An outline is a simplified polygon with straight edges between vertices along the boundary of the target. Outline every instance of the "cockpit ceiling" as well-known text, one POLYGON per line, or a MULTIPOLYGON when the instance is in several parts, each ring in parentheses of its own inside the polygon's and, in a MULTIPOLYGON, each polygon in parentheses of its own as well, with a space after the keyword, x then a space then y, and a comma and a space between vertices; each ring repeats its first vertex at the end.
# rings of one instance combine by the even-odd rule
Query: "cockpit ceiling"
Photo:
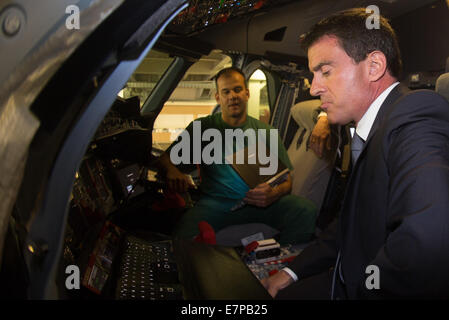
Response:
POLYGON ((311 26, 323 18, 333 13, 350 8, 359 7, 365 8, 371 5, 377 6, 381 15, 385 16, 393 22, 397 18, 425 7, 441 7, 442 0, 298 0, 294 1, 278 0, 245 0, 192 0, 189 7, 176 18, 167 29, 166 35, 199 40, 225 52, 237 52, 268 57, 273 55, 277 56, 282 55, 296 58, 284 58, 298 64, 306 55, 300 45, 300 39, 302 35, 310 30, 311 26))
POLYGON ((281 6, 288 3, 294 2, 294 0, 192 0, 187 8, 178 15, 171 24, 169 28, 172 32, 185 35, 200 31, 215 24, 220 24, 228 21, 246 17, 260 11, 264 11, 272 8, 281 6))
POLYGON ((366 7, 370 5, 377 5, 381 10, 381 14, 389 18, 392 18, 436 1, 437 0, 330 0, 224 0, 191 0, 188 7, 179 14, 172 22, 168 28, 169 31, 179 35, 191 35, 208 29, 212 26, 219 25, 229 21, 243 20, 265 12, 278 13, 283 11, 295 14, 295 20, 300 21, 302 20, 319 19, 336 11, 354 7, 366 7))

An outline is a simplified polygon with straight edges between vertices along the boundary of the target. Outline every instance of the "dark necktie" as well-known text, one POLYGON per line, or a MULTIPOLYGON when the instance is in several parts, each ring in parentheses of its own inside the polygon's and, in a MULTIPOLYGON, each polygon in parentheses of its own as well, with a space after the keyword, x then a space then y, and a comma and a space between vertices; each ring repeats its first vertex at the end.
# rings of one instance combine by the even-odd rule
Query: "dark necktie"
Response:
POLYGON ((354 166, 363 148, 364 144, 364 142, 362 138, 361 139, 355 131, 352 139, 351 146, 351 152, 352 162, 354 166))

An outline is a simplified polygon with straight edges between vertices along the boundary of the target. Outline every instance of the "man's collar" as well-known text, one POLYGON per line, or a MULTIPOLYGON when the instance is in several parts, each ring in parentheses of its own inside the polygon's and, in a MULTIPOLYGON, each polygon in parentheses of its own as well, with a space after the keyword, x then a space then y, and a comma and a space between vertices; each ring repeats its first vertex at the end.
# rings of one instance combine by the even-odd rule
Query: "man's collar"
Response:
POLYGON ((365 141, 367 140, 370 131, 372 127, 381 106, 389 94, 400 82, 395 82, 382 92, 373 102, 362 117, 358 123, 356 129, 357 134, 365 141))

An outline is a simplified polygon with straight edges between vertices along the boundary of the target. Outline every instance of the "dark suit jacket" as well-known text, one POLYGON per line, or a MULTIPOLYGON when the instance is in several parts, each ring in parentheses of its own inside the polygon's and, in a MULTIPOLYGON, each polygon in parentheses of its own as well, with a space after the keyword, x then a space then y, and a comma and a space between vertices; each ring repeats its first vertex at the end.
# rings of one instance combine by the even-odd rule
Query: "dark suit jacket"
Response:
POLYGON ((301 279, 322 272, 335 265, 337 253, 341 253, 341 269, 345 284, 335 280, 336 292, 344 292, 349 299, 406 297, 449 297, 449 104, 440 96, 432 91, 422 90, 411 92, 404 86, 398 85, 389 94, 380 109, 363 149, 350 177, 340 216, 317 240, 304 250, 289 266, 301 279), (372 272, 366 272, 367 265, 376 265, 379 269, 380 289, 368 290, 365 284, 372 272))

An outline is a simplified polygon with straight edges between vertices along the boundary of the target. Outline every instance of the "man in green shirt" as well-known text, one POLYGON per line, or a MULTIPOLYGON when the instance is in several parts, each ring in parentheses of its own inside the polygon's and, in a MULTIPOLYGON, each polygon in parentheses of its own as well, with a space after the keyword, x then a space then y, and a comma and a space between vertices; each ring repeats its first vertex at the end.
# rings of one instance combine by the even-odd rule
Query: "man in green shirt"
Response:
MULTIPOLYGON (((198 223, 205 220, 217 231, 230 225, 249 223, 264 223, 280 231, 279 244, 293 244, 306 242, 310 240, 315 228, 316 209, 311 201, 289 194, 291 190, 291 177, 289 173, 287 180, 273 188, 266 183, 261 183, 251 190, 230 165, 224 162, 225 152, 222 152, 223 162, 206 164, 202 161, 200 166, 201 182, 200 188, 202 196, 195 206, 185 213, 175 229, 175 237, 191 238, 198 234, 198 223), (234 206, 243 200, 247 204, 236 211, 230 211, 234 206)), ((215 78, 217 91, 216 96, 217 103, 221 105, 221 112, 196 120, 189 124, 185 131, 190 138, 189 144, 194 145, 195 132, 200 126, 201 134, 208 129, 214 129, 221 133, 221 137, 225 136, 225 130, 236 130, 241 129, 244 133, 249 129, 259 132, 265 130, 265 137, 270 137, 269 131, 274 129, 270 126, 258 120, 247 115, 247 105, 249 97, 249 91, 242 70, 232 67, 221 70, 215 78)), ((160 158, 160 163, 165 172, 168 186, 171 190, 178 192, 186 192, 191 185, 188 178, 174 165, 169 152, 182 140, 174 142, 160 158)), ((282 142, 278 136, 277 147, 277 156, 284 165, 291 170, 292 166, 282 142)), ((235 151, 236 145, 225 145, 224 137, 222 143, 224 149, 231 147, 235 151)), ((198 157, 198 150, 189 150, 192 157, 198 157)), ((271 146, 271 141, 267 140, 267 146, 271 146)))

